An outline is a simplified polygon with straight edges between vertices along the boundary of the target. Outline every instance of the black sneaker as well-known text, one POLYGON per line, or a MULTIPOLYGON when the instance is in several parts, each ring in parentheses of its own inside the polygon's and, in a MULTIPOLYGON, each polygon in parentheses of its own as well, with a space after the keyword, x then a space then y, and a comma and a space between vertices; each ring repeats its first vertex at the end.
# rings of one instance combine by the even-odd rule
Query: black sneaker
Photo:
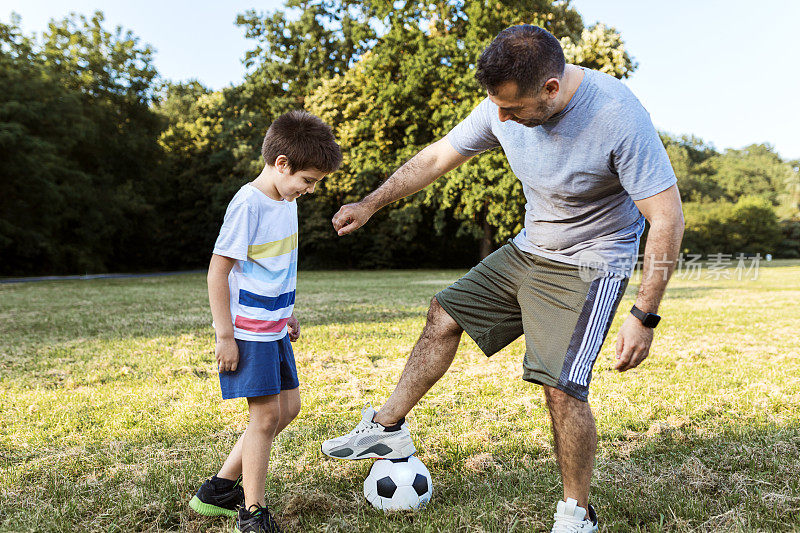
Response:
POLYGON ((244 493, 241 483, 241 479, 234 481, 221 479, 216 477, 206 480, 201 486, 194 497, 189 501, 189 506, 199 514, 207 516, 226 516, 233 517, 237 516, 237 507, 244 505, 244 493))
POLYGON ((249 509, 239 508, 237 523, 235 529, 236 533, 280 533, 280 529, 269 512, 268 508, 257 505, 251 505, 249 509))

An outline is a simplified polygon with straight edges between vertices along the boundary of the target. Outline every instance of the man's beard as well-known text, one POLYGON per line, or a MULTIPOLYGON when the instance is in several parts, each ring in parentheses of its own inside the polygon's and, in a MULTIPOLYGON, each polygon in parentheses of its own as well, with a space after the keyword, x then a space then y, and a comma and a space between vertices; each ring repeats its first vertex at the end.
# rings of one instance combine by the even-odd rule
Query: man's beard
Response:
POLYGON ((555 106, 551 106, 553 107, 546 108, 544 115, 546 118, 543 119, 533 118, 522 120, 517 120, 516 122, 526 127, 532 128, 537 127, 542 125, 552 118, 556 114, 555 110, 555 106))
POLYGON ((521 121, 516 121, 520 124, 526 127, 533 128, 533 127, 537 127, 541 125, 546 121, 537 120, 535 119, 527 119, 529 120, 521 121))

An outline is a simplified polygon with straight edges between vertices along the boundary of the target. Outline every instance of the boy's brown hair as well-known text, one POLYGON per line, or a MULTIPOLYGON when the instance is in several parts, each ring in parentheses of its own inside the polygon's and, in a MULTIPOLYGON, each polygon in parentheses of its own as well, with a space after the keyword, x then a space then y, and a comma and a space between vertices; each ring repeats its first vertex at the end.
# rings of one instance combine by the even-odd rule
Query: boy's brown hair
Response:
POLYGON ((324 173, 330 173, 338 169, 342 161, 341 149, 335 140, 332 130, 323 120, 303 110, 295 110, 284 114, 277 118, 269 128, 264 138, 262 146, 262 156, 266 164, 274 165, 277 157, 282 154, 287 157, 291 171, 295 172, 307 169, 315 169, 324 173))

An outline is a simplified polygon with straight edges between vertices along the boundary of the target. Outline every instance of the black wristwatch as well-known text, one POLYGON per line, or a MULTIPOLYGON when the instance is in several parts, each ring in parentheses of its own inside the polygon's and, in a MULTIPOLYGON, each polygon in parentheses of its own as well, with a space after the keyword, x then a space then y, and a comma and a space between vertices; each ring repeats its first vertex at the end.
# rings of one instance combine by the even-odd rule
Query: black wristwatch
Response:
POLYGON ((659 315, 652 313, 646 313, 638 308, 634 305, 631 309, 631 314, 641 321, 644 326, 650 328, 655 328, 658 324, 661 319, 659 315))

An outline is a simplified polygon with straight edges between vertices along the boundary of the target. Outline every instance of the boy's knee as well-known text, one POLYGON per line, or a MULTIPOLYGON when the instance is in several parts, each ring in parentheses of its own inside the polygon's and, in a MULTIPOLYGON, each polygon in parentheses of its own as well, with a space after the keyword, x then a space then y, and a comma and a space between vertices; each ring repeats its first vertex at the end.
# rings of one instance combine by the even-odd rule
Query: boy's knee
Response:
POLYGON ((280 424, 281 418, 281 414, 279 409, 274 410, 251 413, 248 430, 252 427, 254 431, 257 431, 268 435, 275 433, 280 424))
POLYGON ((289 421, 294 420, 299 414, 301 410, 302 405, 300 399, 289 406, 288 413, 289 421))
POLYGON ((288 424, 294 420, 299 414, 301 409, 299 403, 295 406, 292 406, 286 410, 285 414, 282 412, 284 422, 283 426, 284 425, 288 424))

